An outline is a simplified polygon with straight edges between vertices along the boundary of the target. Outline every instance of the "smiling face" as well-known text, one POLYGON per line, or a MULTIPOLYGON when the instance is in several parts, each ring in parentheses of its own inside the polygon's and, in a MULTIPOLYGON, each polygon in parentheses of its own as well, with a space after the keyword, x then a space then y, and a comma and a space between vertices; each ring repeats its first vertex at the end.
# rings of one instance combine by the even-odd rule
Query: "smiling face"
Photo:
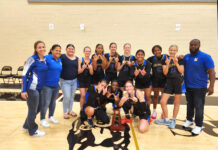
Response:
POLYGON ((107 87, 107 84, 105 80, 104 80, 98 83, 98 89, 103 89, 107 87))
POLYGON ((112 91, 115 92, 119 87, 118 82, 112 82, 111 87, 112 87, 112 91))
POLYGON ((131 51, 131 45, 127 44, 125 44, 124 47, 124 53, 127 55, 129 55, 131 51))
POLYGON ((84 53, 85 57, 90 57, 91 53, 91 49, 87 47, 84 49, 84 53))
POLYGON ((35 50, 38 55, 40 56, 44 56, 46 52, 45 44, 43 43, 38 43, 36 46, 35 50))
POLYGON ((56 59, 60 57, 61 55, 61 47, 57 46, 56 48, 51 51, 54 58, 56 58, 56 59))
POLYGON ((161 57, 161 53, 162 53, 161 49, 157 47, 155 47, 153 53, 155 57, 160 58, 161 57))
POLYGON ((125 84, 125 88, 127 92, 127 93, 131 94, 134 90, 134 87, 132 83, 128 82, 125 84))
POLYGON ((103 46, 102 45, 98 45, 96 48, 96 51, 97 55, 101 55, 103 52, 103 46))
POLYGON ((114 54, 115 54, 117 49, 117 45, 115 44, 111 44, 109 48, 111 53, 114 54))
POLYGON ((144 60, 144 56, 145 56, 143 52, 138 52, 136 55, 136 57, 137 61, 141 61, 140 62, 144 60))
POLYGON ((74 56, 75 52, 75 48, 72 46, 70 46, 66 48, 66 52, 68 56, 74 56))
POLYGON ((170 57, 175 57, 178 51, 178 48, 175 46, 171 46, 169 49, 169 53, 170 57))

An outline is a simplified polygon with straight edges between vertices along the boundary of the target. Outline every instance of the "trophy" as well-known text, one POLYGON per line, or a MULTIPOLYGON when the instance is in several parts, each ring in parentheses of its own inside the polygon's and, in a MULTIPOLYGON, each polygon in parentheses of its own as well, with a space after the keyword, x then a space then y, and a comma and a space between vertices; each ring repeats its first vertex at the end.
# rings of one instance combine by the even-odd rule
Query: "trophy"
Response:
POLYGON ((123 125, 122 127, 121 121, 120 110, 118 109, 114 109, 114 111, 112 119, 112 125, 110 126, 110 130, 113 131, 122 131, 123 129, 123 125))

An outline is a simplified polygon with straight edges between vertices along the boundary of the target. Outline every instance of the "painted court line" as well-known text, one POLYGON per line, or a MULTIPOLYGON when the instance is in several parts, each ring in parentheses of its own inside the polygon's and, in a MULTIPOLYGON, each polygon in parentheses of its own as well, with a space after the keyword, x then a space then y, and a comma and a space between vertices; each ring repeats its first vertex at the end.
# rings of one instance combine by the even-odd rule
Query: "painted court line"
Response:
POLYGON ((208 115, 204 113, 204 117, 205 116, 211 120, 215 120, 213 118, 208 115))
POLYGON ((132 132, 133 137, 136 149, 137 150, 139 150, 139 147, 137 139, 135 133, 132 123, 130 123, 130 127, 132 132))

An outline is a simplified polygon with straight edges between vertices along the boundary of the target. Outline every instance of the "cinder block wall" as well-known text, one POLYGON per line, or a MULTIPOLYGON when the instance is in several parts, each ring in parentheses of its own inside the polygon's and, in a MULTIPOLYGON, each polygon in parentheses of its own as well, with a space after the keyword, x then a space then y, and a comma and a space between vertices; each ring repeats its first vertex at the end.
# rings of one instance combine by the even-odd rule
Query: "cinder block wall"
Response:
MULTIPOLYGON (((132 45, 132 54, 135 54, 136 50, 142 47, 146 52, 146 57, 152 55, 151 51, 152 45, 159 44, 164 48, 164 53, 168 53, 168 48, 170 44, 177 44, 179 47, 179 54, 185 54, 189 52, 189 41, 194 38, 199 38, 202 43, 201 49, 207 53, 211 54, 217 66, 218 64, 218 59, 217 22, 217 8, 216 3, 28 3, 27 0, 0 0, 0 7, 0 67, 7 64, 13 66, 14 70, 24 62, 33 52, 33 43, 37 40, 43 40, 46 44, 47 52, 53 44, 57 43, 61 45, 63 53, 65 53, 65 48, 68 43, 73 43, 76 48, 76 56, 83 56, 82 50, 85 45, 90 45, 94 53, 96 43, 103 43, 106 52, 108 52, 108 46, 110 42, 117 42, 118 46, 118 51, 121 55, 123 52, 122 47, 125 42, 130 42, 132 45), (50 31, 48 27, 49 22, 54 24, 54 30, 50 31), (181 24, 181 31, 175 31, 176 24, 181 24), (85 30, 81 31, 79 27, 80 24, 85 24, 85 30)), ((218 71, 217 67, 216 72, 218 71)))

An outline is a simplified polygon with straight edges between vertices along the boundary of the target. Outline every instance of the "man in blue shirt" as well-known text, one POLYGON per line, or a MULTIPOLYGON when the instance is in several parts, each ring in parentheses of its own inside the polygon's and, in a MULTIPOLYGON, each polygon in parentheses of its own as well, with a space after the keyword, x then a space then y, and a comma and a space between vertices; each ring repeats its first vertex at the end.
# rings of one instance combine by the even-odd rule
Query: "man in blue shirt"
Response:
POLYGON ((206 93, 208 93, 208 95, 212 95, 214 91, 215 74, 214 67, 214 63, 210 55, 207 54, 199 50, 200 46, 200 40, 196 39, 193 39, 190 43, 190 54, 186 54, 184 57, 184 63, 185 71, 184 76, 186 88, 187 111, 186 121, 183 125, 183 128, 186 128, 192 125, 193 125, 193 118, 195 114, 195 121, 196 125, 192 132, 193 135, 199 135, 202 130, 203 118, 205 99, 206 93), (209 85, 207 89, 208 78, 208 74, 209 76, 209 85))

